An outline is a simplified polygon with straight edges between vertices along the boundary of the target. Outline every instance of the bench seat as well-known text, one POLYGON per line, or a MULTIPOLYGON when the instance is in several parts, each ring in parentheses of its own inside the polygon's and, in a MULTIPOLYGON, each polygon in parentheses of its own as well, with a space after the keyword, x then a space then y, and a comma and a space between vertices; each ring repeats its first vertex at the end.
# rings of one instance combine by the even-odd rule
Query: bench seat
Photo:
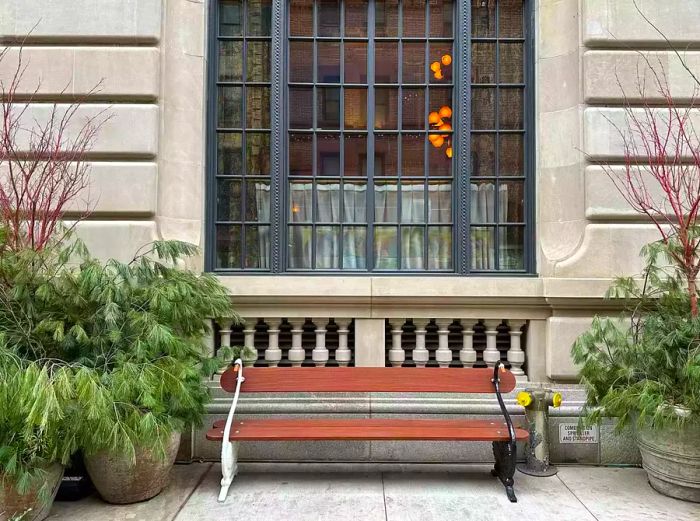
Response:
MULTIPOLYGON (((408 419, 404 420, 390 419, 326 419, 248 419, 233 422, 230 441, 267 441, 374 440, 478 441, 510 441, 508 426, 505 422, 482 420, 426 420, 408 419)), ((223 441, 225 420, 218 420, 205 436, 211 441, 223 441)), ((528 430, 515 428, 516 440, 524 440, 528 438, 528 430)))

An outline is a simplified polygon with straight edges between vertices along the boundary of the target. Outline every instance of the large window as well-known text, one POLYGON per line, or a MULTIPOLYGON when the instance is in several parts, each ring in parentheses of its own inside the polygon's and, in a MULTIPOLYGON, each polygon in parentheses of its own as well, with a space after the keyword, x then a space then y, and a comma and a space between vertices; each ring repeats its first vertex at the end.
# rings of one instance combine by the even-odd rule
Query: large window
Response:
POLYGON ((220 0, 212 10, 213 37, 211 75, 209 217, 213 223, 207 250, 210 268, 219 271, 320 272, 526 272, 531 269, 527 142, 528 109, 526 3, 521 0, 475 0, 470 7, 447 0, 220 0))

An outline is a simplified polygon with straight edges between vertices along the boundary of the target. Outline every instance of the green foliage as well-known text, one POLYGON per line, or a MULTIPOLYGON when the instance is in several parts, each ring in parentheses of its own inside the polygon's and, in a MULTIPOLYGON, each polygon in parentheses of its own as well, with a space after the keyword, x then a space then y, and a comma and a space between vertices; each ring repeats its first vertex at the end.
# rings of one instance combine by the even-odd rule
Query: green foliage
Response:
MULTIPOLYGON (((4 252, 0 258, 0 329, 5 331, 8 345, 21 357, 43 363, 53 360, 65 361, 70 367, 70 381, 61 380, 60 385, 73 389, 73 419, 76 442, 87 454, 107 448, 133 457, 135 444, 162 449, 173 430, 181 430, 187 425, 200 424, 209 395, 201 377, 210 375, 224 363, 222 359, 212 359, 202 351, 204 335, 208 333, 206 319, 224 317, 238 319, 232 309, 226 289, 211 275, 194 273, 177 265, 196 252, 195 246, 177 241, 157 241, 126 263, 112 259, 104 262, 91 257, 80 241, 71 241, 68 246, 54 245, 41 251, 4 252)), ((233 353, 219 353, 223 357, 233 353)))
POLYGON ((596 317, 590 329, 576 340, 572 348, 573 359, 581 368, 581 379, 587 390, 588 398, 584 421, 591 425, 605 416, 618 417, 618 428, 636 419, 659 429, 670 424, 700 423, 700 318, 691 316, 689 295, 684 275, 676 265, 667 263, 669 248, 676 247, 659 242, 648 245, 642 252, 646 260, 642 283, 632 278, 619 277, 608 293, 608 297, 624 299, 627 310, 620 320, 596 317))

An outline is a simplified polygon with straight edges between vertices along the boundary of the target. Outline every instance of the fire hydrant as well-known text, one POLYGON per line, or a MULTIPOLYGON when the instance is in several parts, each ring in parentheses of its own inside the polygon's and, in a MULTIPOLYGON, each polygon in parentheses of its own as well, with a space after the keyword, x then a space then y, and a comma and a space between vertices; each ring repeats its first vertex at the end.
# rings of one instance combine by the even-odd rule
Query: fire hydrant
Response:
POLYGON ((562 400, 561 394, 545 388, 531 388, 518 393, 516 401, 524 407, 529 430, 529 440, 526 452, 526 463, 517 465, 517 469, 526 474, 536 476, 551 476, 557 474, 557 468, 549 463, 549 441, 548 429, 549 417, 548 410, 550 406, 556 408, 560 407, 562 400))

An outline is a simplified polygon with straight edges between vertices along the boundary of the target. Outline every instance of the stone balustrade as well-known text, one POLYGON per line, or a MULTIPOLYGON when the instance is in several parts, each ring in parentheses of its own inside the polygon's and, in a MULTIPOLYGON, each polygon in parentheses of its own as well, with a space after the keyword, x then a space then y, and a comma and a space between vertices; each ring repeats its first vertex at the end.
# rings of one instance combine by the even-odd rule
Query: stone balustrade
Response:
MULTIPOLYGON (((384 365, 388 367, 438 367, 451 368, 474 367, 493 367, 497 360, 503 360, 519 380, 527 380, 524 368, 526 357, 525 341, 529 322, 523 319, 417 318, 402 319, 389 318, 383 320, 385 333, 383 342, 374 342, 370 346, 376 356, 384 351, 384 356, 363 357, 368 362, 356 364, 368 366, 384 365)), ((256 354, 243 359, 246 364, 271 367, 298 366, 355 366, 355 341, 366 346, 362 335, 376 337, 376 331, 364 331, 365 324, 372 321, 332 317, 263 317, 245 319, 243 324, 236 324, 231 320, 221 319, 213 323, 213 337, 209 339, 209 348, 212 354, 222 347, 243 347, 256 354)))

